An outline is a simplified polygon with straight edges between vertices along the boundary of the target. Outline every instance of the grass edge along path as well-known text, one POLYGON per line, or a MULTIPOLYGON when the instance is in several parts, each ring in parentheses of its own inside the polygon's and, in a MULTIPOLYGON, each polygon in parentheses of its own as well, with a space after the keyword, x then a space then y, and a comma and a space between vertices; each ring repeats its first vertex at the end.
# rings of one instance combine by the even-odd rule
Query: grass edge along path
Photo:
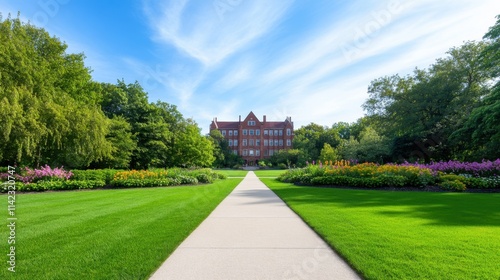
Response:
MULTIPOLYGON (((17 223, 16 232, 16 273, 8 272, 7 253, 10 245, 7 244, 8 228, 4 225, 0 232, 3 241, 0 245, 2 264, 0 272, 0 279, 147 279, 179 245, 243 179, 225 179, 209 185, 131 189, 55 192, 17 195, 16 206, 17 223)), ((0 195, 3 217, 7 218, 7 195, 0 195)))
POLYGON ((335 250, 366 279, 500 279, 500 271, 500 209, 498 205, 500 194, 405 192, 308 187, 279 182, 273 179, 260 179, 273 191, 335 250))

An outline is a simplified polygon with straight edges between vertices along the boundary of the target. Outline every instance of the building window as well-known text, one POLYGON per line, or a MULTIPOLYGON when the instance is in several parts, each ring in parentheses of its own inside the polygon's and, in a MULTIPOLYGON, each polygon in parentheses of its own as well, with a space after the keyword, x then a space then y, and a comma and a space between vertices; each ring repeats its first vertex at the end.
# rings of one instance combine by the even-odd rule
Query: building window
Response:
POLYGON ((254 150, 249 150, 249 156, 254 156, 254 150))
POLYGON ((228 130, 228 135, 231 136, 233 135, 233 130, 228 130))
POLYGON ((242 145, 245 146, 247 146, 247 139, 243 139, 242 145))
POLYGON ((269 146, 273 146, 274 143, 273 140, 269 140, 269 146))
POLYGON ((269 130, 269 135, 272 136, 273 136, 273 130, 269 130))
POLYGON ((247 156, 248 154, 248 150, 244 149, 246 150, 243 150, 243 156, 247 156))
POLYGON ((228 144, 229 146, 233 146, 233 140, 231 139, 229 139, 228 144))
POLYGON ((289 127, 286 132, 287 136, 290 136, 291 134, 291 130, 289 127))
POLYGON ((238 130, 234 130, 234 136, 238 136, 238 130))
POLYGON ((276 135, 278 135, 278 130, 274 130, 274 135, 278 136, 276 135))
POLYGON ((260 141, 261 140, 257 139, 256 138, 255 143, 256 146, 260 146, 260 141))
POLYGON ((274 154, 274 150, 269 150, 269 156, 272 156, 274 154))
POLYGON ((249 139, 249 146, 254 146, 254 139, 249 139))
POLYGON ((248 126, 255 126, 256 124, 256 122, 254 121, 248 121, 248 126))
POLYGON ((268 130, 266 128, 264 131, 264 135, 268 135, 268 130))
POLYGON ((264 156, 268 156, 268 150, 264 150, 264 156))
POLYGON ((289 139, 287 139, 287 146, 291 146, 291 140, 289 139))
POLYGON ((260 150, 256 150, 255 153, 256 156, 260 156, 260 150))
POLYGON ((238 155, 238 151, 237 150, 233 150, 233 154, 238 155))
POLYGON ((283 136, 283 130, 279 130, 279 136, 283 136))
POLYGON ((252 129, 249 130, 249 135, 253 136, 254 134, 254 130, 252 129))
POLYGON ((279 146, 283 146, 283 140, 279 140, 279 146))
POLYGON ((233 140, 233 146, 238 146, 238 140, 234 139, 236 140, 233 140))
POLYGON ((278 140, 274 140, 274 146, 278 146, 278 140))
POLYGON ((260 136, 260 129, 256 129, 255 131, 255 135, 260 136))
POLYGON ((247 129, 243 129, 243 135, 247 135, 248 133, 247 129))
POLYGON ((266 138, 264 141, 264 146, 268 146, 268 141, 266 138))
POLYGON ((221 130, 221 134, 224 136, 226 136, 226 131, 225 130, 221 130))

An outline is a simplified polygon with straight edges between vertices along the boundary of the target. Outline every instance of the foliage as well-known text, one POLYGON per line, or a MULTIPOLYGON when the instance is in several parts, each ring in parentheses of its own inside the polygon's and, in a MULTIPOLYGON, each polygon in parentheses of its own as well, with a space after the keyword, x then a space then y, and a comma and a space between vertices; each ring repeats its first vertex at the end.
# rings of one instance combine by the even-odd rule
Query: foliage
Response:
POLYGON ((339 153, 343 159, 354 159, 360 162, 377 162, 382 163, 389 154, 388 143, 385 137, 380 136, 374 129, 370 127, 365 127, 360 133, 359 137, 359 141, 351 137, 349 140, 343 140, 339 147, 339 153))
POLYGON ((315 159, 319 158, 321 150, 323 149, 325 143, 327 143, 332 147, 337 147, 340 142, 340 137, 338 133, 334 130, 330 129, 326 127, 312 123, 302 127, 294 131, 293 148, 300 150, 304 153, 303 157, 305 161, 311 161, 315 159))
MULTIPOLYGON (((49 181, 43 180, 36 183, 28 183, 16 182, 16 190, 20 192, 38 192, 47 191, 70 190, 93 189, 97 188, 101 188, 106 185, 105 181, 101 180, 78 180, 56 181, 49 181)), ((9 190, 3 185, 0 191, 5 193, 9 190)))
POLYGON ((338 152, 329 145, 331 144, 325 143, 322 150, 321 150, 319 159, 322 161, 335 161, 339 159, 338 152))
MULTIPOLYGON (((26 167, 21 169, 21 172, 14 174, 14 177, 21 182, 26 184, 33 183, 40 181, 59 181, 66 180, 70 179, 74 174, 70 171, 64 170, 64 167, 56 168, 52 168, 47 165, 41 167, 33 169, 26 167)), ((0 173, 0 179, 4 179, 8 177, 10 173, 0 173)))
MULTIPOLYGON (((500 48, 492 48, 492 42, 486 41, 475 42, 469 41, 458 47, 451 48, 447 53, 447 57, 439 59, 427 69, 417 69, 410 75, 403 77, 396 75, 382 77, 372 81, 368 89, 369 97, 363 106, 378 133, 391 141, 389 154, 392 161, 419 160, 429 162, 433 160, 447 160, 451 158, 477 160, 483 158, 494 159, 499 157, 497 148, 500 142, 498 124, 500 120, 497 108, 500 104, 496 87, 491 89, 492 79, 499 77, 494 75, 496 67, 491 59, 500 48)), ((488 33, 488 39, 498 42, 498 38, 488 33)))
POLYGON ((286 169, 287 168, 297 167, 304 166, 305 159, 305 155, 304 151, 297 149, 283 149, 275 153, 269 158, 268 167, 284 165, 286 169))
POLYGON ((92 161, 100 160, 110 154, 111 146, 105 139, 109 124, 105 116, 98 108, 100 87, 91 80, 90 70, 84 66, 84 54, 66 54, 67 46, 57 38, 51 36, 45 31, 30 24, 22 23, 19 18, 0 20, 0 91, 0 132, 0 162, 7 163, 17 162, 22 165, 30 165, 35 166, 40 164, 63 165, 71 167, 88 165, 92 161))
POLYGON ((113 179, 115 174, 118 172, 120 172, 124 170, 110 169, 88 169, 86 170, 72 170, 73 176, 72 175, 72 180, 78 180, 82 181, 93 180, 104 181, 106 185, 109 185, 113 179))
POLYGON ((469 163, 454 162, 425 164, 388 164, 382 165, 371 163, 356 164, 352 165, 345 161, 329 162, 314 164, 309 164, 306 168, 294 169, 288 171, 282 174, 278 177, 279 181, 299 184, 312 185, 322 185, 345 186, 374 188, 385 187, 423 187, 437 185, 446 190, 451 190, 462 191, 468 188, 475 189, 500 188, 500 176, 498 175, 500 170, 500 160, 493 162, 484 161, 480 163, 475 162, 469 163))
POLYGON ((195 169, 191 170, 178 168, 175 168, 166 170, 162 169, 140 170, 123 171, 115 173, 111 185, 114 187, 123 187, 127 188, 136 187, 152 187, 169 186, 185 184, 194 185, 200 183, 206 184, 207 183, 212 183, 219 179, 223 179, 227 178, 225 175, 217 173, 208 168, 202 169, 195 169))
POLYGON ((424 167, 428 168, 434 171, 438 171, 448 173, 452 173, 457 175, 464 174, 469 174, 478 177, 500 176, 500 158, 494 161, 484 160, 481 162, 468 162, 452 161, 452 160, 445 162, 444 161, 438 162, 432 162, 427 164, 423 164, 413 163, 415 164, 405 163, 401 165, 424 167))
POLYGON ((228 141, 224 137, 219 130, 212 130, 207 137, 212 143, 213 149, 214 162, 213 162, 212 166, 216 168, 229 168, 234 166, 238 164, 242 165, 244 161, 240 155, 234 154, 230 147, 228 141))

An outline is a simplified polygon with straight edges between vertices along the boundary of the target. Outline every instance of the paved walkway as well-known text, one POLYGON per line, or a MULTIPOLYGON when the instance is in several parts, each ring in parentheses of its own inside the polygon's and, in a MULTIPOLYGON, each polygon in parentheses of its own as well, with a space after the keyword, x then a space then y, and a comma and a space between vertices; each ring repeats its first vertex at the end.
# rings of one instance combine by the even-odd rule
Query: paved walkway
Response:
POLYGON ((257 178, 254 172, 249 172, 245 178, 234 190, 173 253, 154 274, 150 279, 209 280, 284 279, 360 279, 354 271, 312 230, 279 198, 257 178))

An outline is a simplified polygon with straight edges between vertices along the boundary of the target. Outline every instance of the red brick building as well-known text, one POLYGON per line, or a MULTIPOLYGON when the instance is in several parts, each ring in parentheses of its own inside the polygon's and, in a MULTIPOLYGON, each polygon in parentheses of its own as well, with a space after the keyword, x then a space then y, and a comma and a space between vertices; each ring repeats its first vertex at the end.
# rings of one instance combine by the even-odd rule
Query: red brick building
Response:
POLYGON ((210 126, 210 131, 215 130, 219 130, 224 137, 228 140, 230 147, 234 153, 240 155, 244 159, 246 164, 251 165, 257 164, 259 160, 268 158, 281 149, 292 149, 293 133, 293 123, 290 116, 283 121, 267 121, 265 114, 261 122, 251 111, 243 121, 240 114, 238 121, 219 121, 215 117, 210 126))

